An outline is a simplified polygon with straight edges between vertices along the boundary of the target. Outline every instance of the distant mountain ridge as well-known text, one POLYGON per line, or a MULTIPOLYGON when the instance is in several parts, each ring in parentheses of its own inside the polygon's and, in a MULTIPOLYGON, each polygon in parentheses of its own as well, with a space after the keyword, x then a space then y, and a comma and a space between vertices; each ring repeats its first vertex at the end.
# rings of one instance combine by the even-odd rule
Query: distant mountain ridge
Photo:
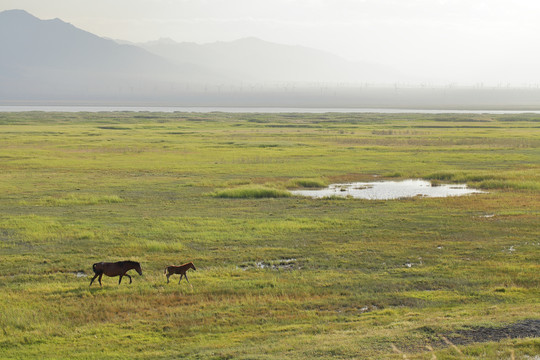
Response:
POLYGON ((136 44, 103 38, 80 29, 59 19, 41 20, 22 10, 9 10, 0 13, 0 105, 48 104, 85 105, 187 106, 262 107, 350 107, 437 108, 441 109, 460 108, 498 109, 503 108, 538 109, 540 96, 538 88, 461 88, 447 87, 433 88, 422 83, 419 87, 399 87, 400 75, 391 69, 367 63, 353 63, 330 53, 305 47, 277 44, 254 38, 206 44, 178 43, 168 38, 143 44, 136 44), (379 86, 382 82, 392 86, 379 86))
POLYGON ((193 64, 185 64, 182 68, 165 59, 133 45, 121 45, 113 41, 99 37, 58 19, 48 20, 41 20, 22 10, 9 10, 0 13, 0 48, 2 52, 0 59, 0 99, 37 98, 70 98, 122 96, 131 95, 144 96, 157 86, 164 87, 163 83, 206 82, 221 77, 208 70, 193 64))
POLYGON ((40 20, 23 11, 17 10, 13 10, 0 13, 0 43, 5 51, 0 61, 4 65, 19 67, 29 66, 36 67, 46 67, 62 69, 69 67, 82 70, 117 71, 128 72, 151 61, 158 61, 162 66, 166 66, 166 62, 153 55, 132 46, 119 46, 115 42, 104 39, 75 27, 58 19, 50 20, 40 20))
POLYGON ((170 39, 162 39, 145 43, 134 44, 153 53, 178 64, 187 63, 196 63, 220 73, 225 73, 231 78, 243 81, 268 82, 289 82, 312 83, 318 82, 351 83, 391 81, 397 77, 397 72, 391 69, 367 63, 353 63, 333 54, 323 51, 302 46, 285 45, 273 43, 253 37, 249 37, 229 42, 217 42, 205 44, 187 43, 189 42, 178 43, 170 39))
POLYGON ((345 82, 349 83, 375 81, 393 72, 368 64, 355 64, 330 53, 305 47, 277 44, 254 38, 246 38, 229 42, 217 42, 209 44, 179 43, 167 39, 141 44, 130 44, 103 38, 78 28, 59 19, 41 20, 22 10, 9 10, 0 13, 0 45, 2 52, 0 59, 0 95, 34 93, 43 92, 51 96, 56 92, 60 95, 73 95, 80 92, 88 94, 117 94, 136 87, 140 90, 141 86, 165 88, 165 84, 176 88, 189 84, 233 84, 253 82, 267 84, 286 82, 292 83, 345 82))

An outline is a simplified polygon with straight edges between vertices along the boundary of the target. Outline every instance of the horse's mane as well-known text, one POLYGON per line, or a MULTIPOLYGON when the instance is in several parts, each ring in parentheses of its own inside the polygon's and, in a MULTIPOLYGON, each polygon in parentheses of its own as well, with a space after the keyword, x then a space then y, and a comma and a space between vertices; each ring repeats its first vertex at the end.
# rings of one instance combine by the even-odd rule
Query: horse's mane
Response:
POLYGON ((120 261, 119 263, 125 264, 128 265, 140 265, 139 262, 128 260, 126 261, 120 261))

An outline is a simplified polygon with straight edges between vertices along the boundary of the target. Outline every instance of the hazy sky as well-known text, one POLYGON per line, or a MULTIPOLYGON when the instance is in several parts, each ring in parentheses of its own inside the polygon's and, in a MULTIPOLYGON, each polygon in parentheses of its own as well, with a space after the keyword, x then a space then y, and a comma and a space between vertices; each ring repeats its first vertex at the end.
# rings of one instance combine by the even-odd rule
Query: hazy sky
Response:
POLYGON ((540 1, 536 0, 255 0, 6 0, 0 0, 0 11, 14 8, 23 9, 42 19, 59 18, 76 26, 101 36, 138 42, 168 37, 176 41, 209 42, 253 36, 273 42, 303 45, 329 51, 351 60, 359 60, 390 65, 406 73, 421 75, 428 81, 452 81, 473 83, 483 81, 520 84, 540 82, 540 71, 536 70, 540 60, 540 1))

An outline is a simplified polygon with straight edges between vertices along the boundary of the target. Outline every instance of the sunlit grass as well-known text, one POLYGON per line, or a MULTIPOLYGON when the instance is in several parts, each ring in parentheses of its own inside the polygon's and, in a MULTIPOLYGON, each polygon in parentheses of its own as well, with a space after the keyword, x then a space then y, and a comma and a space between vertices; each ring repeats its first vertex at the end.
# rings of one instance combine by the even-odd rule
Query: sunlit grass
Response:
POLYGON ((477 186, 482 189, 506 189, 523 190, 527 190, 540 191, 540 181, 521 181, 495 180, 485 180, 478 183, 477 182, 477 186))
POLYGON ((85 194, 71 194, 61 197, 45 197, 39 200, 39 204, 45 206, 58 206, 81 205, 93 205, 107 203, 120 203, 124 201, 123 199, 116 195, 100 196, 96 196, 85 194))
MULTIPOLYGON (((530 318, 539 319, 538 230, 540 167, 539 115, 293 114, 118 113, 0 113, 0 322, 0 358, 124 358, 253 359, 403 358, 392 349, 392 344, 411 359, 460 357, 458 353, 438 337, 468 326, 497 326, 530 318), (377 201, 337 198, 313 199, 290 196, 286 189, 324 187, 332 183, 422 178, 438 183, 465 183, 488 192, 466 197, 377 201), (103 288, 95 283, 89 288, 93 262, 127 260, 140 261, 144 276, 131 272, 133 280, 103 277, 103 288), (165 266, 193 261, 198 269, 188 273, 191 286, 177 275, 166 285, 165 266)), ((538 339, 518 339, 458 346, 466 357, 495 357, 534 357, 538 352, 538 339)))
POLYGON ((249 187, 244 187, 228 189, 221 190, 214 193, 213 196, 220 198, 229 198, 248 199, 271 198, 275 198, 290 197, 292 193, 282 190, 274 189, 263 187, 255 187, 251 186, 249 187))
POLYGON ((323 188, 327 186, 326 182, 320 179, 293 179, 288 182, 287 187, 290 188, 323 188))

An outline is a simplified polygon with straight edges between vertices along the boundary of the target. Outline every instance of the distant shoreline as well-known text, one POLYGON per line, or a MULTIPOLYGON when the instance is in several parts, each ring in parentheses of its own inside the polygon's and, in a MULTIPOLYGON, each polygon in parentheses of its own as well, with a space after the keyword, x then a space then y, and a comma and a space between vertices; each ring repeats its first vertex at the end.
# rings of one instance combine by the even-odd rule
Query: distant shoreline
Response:
POLYGON ((0 112, 30 112, 34 111, 41 112, 164 112, 168 113, 177 112, 185 112, 208 113, 215 112, 238 113, 367 113, 396 114, 403 113, 412 114, 416 113, 425 114, 465 114, 469 113, 474 114, 512 114, 531 113, 540 114, 540 109, 519 108, 503 109, 439 109, 417 108, 359 108, 337 107, 267 107, 233 106, 229 107, 223 106, 174 106, 152 105, 146 106, 124 105, 8 105, 4 105, 0 104, 0 112))
POLYGON ((216 111, 227 112, 312 112, 316 113, 327 112, 385 113, 408 112, 434 113, 485 112, 501 113, 522 112, 540 112, 540 88, 399 88, 376 88, 360 87, 354 88, 323 86, 319 88, 312 87, 283 89, 275 88, 261 88, 251 91, 234 87, 223 91, 215 88, 183 90, 174 91, 170 93, 151 88, 128 96, 120 93, 85 95, 75 94, 49 94, 45 96, 30 97, 15 93, 0 93, 0 111, 20 111, 24 109, 43 111, 160 111, 168 112, 181 111, 208 112, 216 111))

